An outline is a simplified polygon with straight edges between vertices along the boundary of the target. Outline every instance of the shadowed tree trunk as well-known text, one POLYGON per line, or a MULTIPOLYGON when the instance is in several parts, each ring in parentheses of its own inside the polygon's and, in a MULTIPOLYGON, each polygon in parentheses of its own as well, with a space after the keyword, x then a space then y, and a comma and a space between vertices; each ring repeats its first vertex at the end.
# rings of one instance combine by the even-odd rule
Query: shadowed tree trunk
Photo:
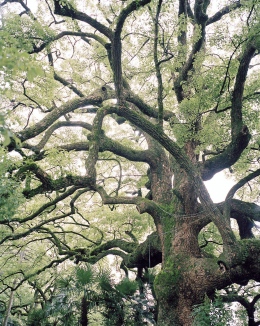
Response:
POLYGON ((84 295, 81 300, 81 310, 80 325, 84 326, 88 326, 89 324, 88 318, 89 308, 89 303, 85 295, 84 295))

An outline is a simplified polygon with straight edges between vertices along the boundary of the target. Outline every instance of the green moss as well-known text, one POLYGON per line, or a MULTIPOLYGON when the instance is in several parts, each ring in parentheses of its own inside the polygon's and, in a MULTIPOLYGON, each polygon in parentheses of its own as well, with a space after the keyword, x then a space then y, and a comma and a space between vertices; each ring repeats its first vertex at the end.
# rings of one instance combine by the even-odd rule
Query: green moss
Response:
POLYGON ((174 231, 175 226, 174 209, 173 204, 169 204, 169 205, 164 204, 159 206, 162 208, 161 222, 165 236, 164 239, 164 249, 165 249, 164 253, 166 257, 170 255, 170 253, 174 231))
POLYGON ((159 299, 168 300, 166 301, 172 300, 170 301, 176 300, 179 286, 178 285, 181 279, 182 271, 182 269, 178 263, 179 259, 179 258, 175 259, 171 258, 169 258, 166 263, 164 269, 156 276, 154 286, 155 286, 156 294, 157 298, 159 299))

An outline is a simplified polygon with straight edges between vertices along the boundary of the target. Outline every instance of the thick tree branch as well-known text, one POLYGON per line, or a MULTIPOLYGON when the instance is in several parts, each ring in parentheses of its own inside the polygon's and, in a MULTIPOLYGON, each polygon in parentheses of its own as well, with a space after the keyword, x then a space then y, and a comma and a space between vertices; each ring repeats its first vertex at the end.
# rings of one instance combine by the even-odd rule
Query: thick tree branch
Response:
MULTIPOLYGON (((121 143, 115 141, 105 136, 102 136, 100 142, 100 149, 99 147, 100 152, 110 151, 116 155, 123 157, 131 161, 136 162, 145 162, 149 164, 151 159, 151 153, 148 151, 134 150, 121 144, 121 143)), ((89 143, 87 142, 76 142, 78 143, 73 143, 65 145, 62 145, 57 148, 59 151, 59 149, 67 151, 88 151, 89 149, 89 143)))
MULTIPOLYGON (((187 40, 187 23, 188 9, 188 5, 190 9, 189 13, 190 12, 191 14, 191 9, 189 5, 189 1, 185 0, 179 0, 179 8, 178 17, 179 21, 178 40, 178 44, 182 46, 186 46, 187 40)), ((194 19, 194 15, 192 14, 193 19, 194 19)))
POLYGON ((159 238, 156 232, 151 233, 153 234, 148 235, 146 240, 138 245, 134 242, 128 242, 124 240, 118 239, 112 240, 105 243, 97 247, 91 251, 85 256, 83 255, 78 257, 79 261, 85 261, 89 262, 94 263, 98 261, 104 257, 110 254, 117 255, 123 258, 122 264, 128 268, 134 268, 138 267, 145 268, 150 268, 155 266, 162 262, 162 258, 161 247, 159 238))
POLYGON ((233 92, 232 97, 231 118, 231 122, 232 140, 236 138, 238 133, 240 132, 243 126, 242 108, 242 104, 244 88, 245 83, 249 67, 250 62, 253 57, 255 53, 256 49, 254 45, 249 43, 241 58, 237 74, 233 92))
POLYGON ((32 150, 37 153, 41 151, 44 147, 48 141, 51 136, 53 135, 54 131, 60 128, 65 127, 81 127, 90 131, 92 130, 92 125, 88 123, 80 121, 60 121, 56 123, 50 126, 50 127, 45 133, 41 140, 37 145, 33 145, 33 146, 26 143, 23 143, 22 146, 23 148, 27 148, 32 150))
POLYGON ((39 46, 38 47, 34 45, 33 48, 33 50, 29 52, 29 54, 38 53, 40 52, 48 46, 53 42, 58 40, 64 37, 65 36, 76 36, 86 40, 88 38, 94 39, 95 40, 104 46, 105 46, 106 43, 104 39, 98 35, 97 35, 93 33, 88 33, 72 31, 63 31, 61 32, 50 39, 46 41, 45 41, 39 46))
POLYGON ((253 179, 259 176, 260 174, 260 169, 257 170, 249 174, 238 182, 231 188, 226 197, 225 201, 229 203, 231 202, 231 200, 235 194, 237 190, 244 186, 247 183, 253 179))
POLYGON ((140 244, 124 259, 123 264, 128 268, 140 267, 143 268, 151 268, 157 265, 162 262, 162 256, 161 245, 159 237, 157 233, 158 232, 154 232, 149 235, 148 235, 146 240, 142 243, 140 244))
POLYGON ((226 168, 228 168, 237 162, 245 148, 247 147, 250 140, 251 136, 247 127, 243 125, 242 127, 230 143, 223 152, 209 159, 203 163, 201 167, 202 179, 205 181, 211 179, 216 173, 221 171, 226 168))
POLYGON ((146 202, 146 199, 141 197, 135 196, 136 197, 124 196, 118 196, 112 197, 108 195, 104 188, 100 186, 96 186, 95 190, 98 192, 101 198, 104 205, 108 205, 125 204, 130 204, 139 205, 146 202))
MULTIPOLYGON (((240 235, 241 239, 248 238, 253 238, 254 236, 252 232, 252 227, 253 229, 254 225, 253 221, 257 219, 257 215, 255 213, 253 217, 249 216, 249 212, 244 212, 244 214, 241 213, 241 210, 238 214, 233 212, 233 215, 232 212, 232 207, 231 202, 237 190, 244 186, 247 183, 260 175, 260 169, 257 170, 251 173, 242 179, 236 184, 231 188, 226 197, 224 207, 224 212, 223 212, 227 217, 231 216, 236 218, 239 228, 240 235)), ((260 207, 258 206, 259 214, 260 212, 260 207)))
POLYGON ((113 35, 113 32, 107 27, 99 22, 88 15, 84 13, 79 11, 70 5, 65 4, 61 5, 59 0, 53 0, 54 6, 54 14, 67 17, 84 22, 88 24, 111 40, 113 35))
POLYGON ((241 200, 233 199, 232 199, 230 204, 231 206, 231 213, 232 215, 232 211, 236 212, 240 214, 248 216, 251 220, 255 221, 260 222, 260 206, 256 204, 242 201, 241 200))
POLYGON ((199 34, 199 37, 195 37, 196 40, 193 45, 190 53, 188 58, 184 64, 180 69, 178 78, 174 82, 174 88, 178 102, 181 102, 185 97, 183 91, 183 83, 187 82, 189 74, 193 69, 194 63, 196 59, 196 55, 203 47, 204 41, 205 43, 205 39, 206 31, 205 33, 206 24, 208 17, 206 14, 206 11, 210 1, 204 0, 206 1, 196 0, 194 7, 194 21, 195 19, 194 35, 199 34))
POLYGON ((247 127, 243 122, 242 108, 244 87, 250 62, 254 55, 256 49, 252 42, 250 42, 243 53, 241 57, 239 67, 237 73, 232 97, 231 110, 231 134, 232 138, 230 143, 224 151, 220 154, 206 161, 203 166, 202 176, 203 180, 209 180, 216 173, 220 171, 233 165, 240 157, 242 153, 247 146, 250 140, 251 136, 247 127))
POLYGON ((99 246, 90 251, 89 254, 91 256, 95 256, 104 251, 115 248, 118 248, 128 253, 132 253, 131 252, 136 249, 137 245, 136 243, 130 242, 120 239, 114 239, 102 244, 99 246))
POLYGON ((217 21, 219 21, 222 17, 238 8, 239 8, 243 5, 239 2, 241 1, 239 0, 234 3, 230 5, 224 7, 212 16, 213 17, 208 18, 206 25, 209 25, 216 22, 217 21))
MULTIPOLYGON (((241 239, 247 239, 254 238, 253 234, 252 229, 255 225, 254 221, 260 221, 260 207, 257 205, 253 203, 244 202, 239 200, 233 199, 231 199, 230 204, 230 217, 235 219, 237 221, 239 229, 239 234, 241 239)), ((225 202, 217 204, 217 206, 220 210, 220 211, 224 213, 225 202)))
POLYGON ((113 72, 116 95, 120 105, 123 100, 122 95, 123 88, 122 90, 123 85, 122 72, 122 50, 121 33, 125 22, 127 18, 132 12, 136 10, 140 7, 142 7, 151 2, 151 0, 141 0, 137 1, 133 1, 125 8, 121 11, 118 17, 114 34, 111 40, 111 50, 112 68, 113 72))
POLYGON ((66 175, 68 176, 61 178, 52 180, 48 183, 49 184, 45 183, 33 189, 26 189, 22 192, 26 198, 31 198, 39 194, 43 194, 47 191, 53 192, 51 191, 57 191, 65 189, 71 186, 74 186, 80 188, 89 188, 89 190, 91 190, 93 186, 93 177, 85 176, 80 176, 66 175))
POLYGON ((69 82, 65 79, 63 78, 54 71, 54 78, 55 80, 60 82, 63 85, 67 87, 72 90, 75 94, 82 98, 84 97, 84 94, 78 89, 70 82, 69 82))
POLYGON ((235 238, 228 221, 224 220, 223 216, 214 205, 202 180, 200 174, 189 159, 183 150, 173 141, 159 128, 154 125, 150 122, 146 120, 139 114, 133 111, 126 107, 110 107, 111 113, 116 113, 123 116, 138 127, 139 127, 146 132, 160 143, 167 150, 171 153, 176 160, 178 165, 185 170, 191 181, 198 191, 199 198, 206 212, 218 228, 221 234, 224 243, 228 245, 235 243, 235 238))
POLYGON ((83 98, 77 98, 67 102, 59 107, 54 108, 51 112, 46 115, 41 121, 32 126, 27 128, 24 130, 17 133, 17 137, 22 141, 24 141, 34 137, 38 135, 45 130, 50 126, 58 119, 64 115, 77 109, 89 105, 93 105, 100 106, 104 100, 111 98, 111 90, 107 87, 102 87, 91 94, 83 98))
MULTIPOLYGON (((133 104, 143 113, 150 117, 157 119, 159 114, 159 111, 155 109, 143 101, 139 96, 135 94, 131 91, 130 90, 126 90, 125 93, 125 99, 129 102, 133 104)), ((165 121, 169 121, 170 119, 175 118, 177 119, 175 115, 172 111, 166 110, 164 110, 164 114, 163 117, 165 121)))
POLYGON ((91 180, 91 184, 94 185, 96 184, 96 171, 95 166, 98 158, 100 145, 100 142, 102 134, 103 133, 101 128, 102 128, 103 119, 107 113, 105 108, 100 108, 97 112, 93 122, 91 136, 90 134, 88 138, 90 142, 88 156, 85 163, 86 172, 86 176, 91 180))
POLYGON ((156 73, 157 83, 158 84, 157 89, 157 95, 158 115, 158 124, 162 126, 163 126, 163 113, 164 109, 163 100, 163 85, 162 76, 160 68, 160 65, 158 57, 158 51, 159 31, 159 18, 162 4, 162 0, 159 0, 157 5, 157 9, 156 14, 154 21, 154 47, 153 51, 154 57, 154 61, 156 73))

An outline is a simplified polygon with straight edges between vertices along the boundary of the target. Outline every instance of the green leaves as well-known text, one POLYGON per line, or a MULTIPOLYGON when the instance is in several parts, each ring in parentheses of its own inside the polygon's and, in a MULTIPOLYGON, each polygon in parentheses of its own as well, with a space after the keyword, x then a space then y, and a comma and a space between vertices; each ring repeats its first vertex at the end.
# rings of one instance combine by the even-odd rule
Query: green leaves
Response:
POLYGON ((84 268, 77 267, 76 270, 76 283, 80 285, 78 286, 84 286, 82 287, 89 285, 91 286, 91 284, 94 280, 95 276, 95 272, 93 267, 91 265, 87 264, 84 268))
POLYGON ((8 16, 5 16, 2 22, 2 27, 0 31, 0 64, 5 80, 9 81, 19 73, 24 72, 28 80, 31 81, 37 76, 43 76, 43 71, 40 65, 36 61, 32 60, 32 56, 29 55, 29 52, 33 51, 34 47, 51 39, 55 34, 47 27, 46 27, 39 22, 33 20, 26 16, 21 17, 18 15, 9 14, 8 16))
POLYGON ((132 281, 128 278, 124 278, 122 281, 115 286, 115 289, 121 293, 122 295, 127 296, 133 296, 136 292, 138 288, 138 283, 136 281, 132 281))
POLYGON ((194 309, 194 313, 195 319, 193 325, 194 326, 212 326, 210 325, 219 326, 231 326, 233 325, 233 321, 232 310, 223 304, 221 297, 217 297, 214 301, 212 301, 206 296, 203 304, 199 305, 197 305, 194 309))

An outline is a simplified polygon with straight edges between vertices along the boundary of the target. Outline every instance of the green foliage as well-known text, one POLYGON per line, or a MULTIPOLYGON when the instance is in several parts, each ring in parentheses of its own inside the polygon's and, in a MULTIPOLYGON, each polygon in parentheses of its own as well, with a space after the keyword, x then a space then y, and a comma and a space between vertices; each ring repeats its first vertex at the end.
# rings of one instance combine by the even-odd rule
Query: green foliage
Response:
POLYGON ((31 311, 28 316, 27 325, 30 326, 46 326, 51 324, 46 320, 46 312, 43 310, 39 308, 31 311))
POLYGON ((52 285, 53 290, 47 302, 41 302, 42 309, 39 309, 37 305, 29 311, 27 325, 39 325, 46 326, 55 323, 58 325, 76 325, 82 317, 82 303, 85 302, 85 308, 84 313, 87 314, 84 318, 89 321, 89 324, 94 326, 101 325, 128 325, 130 326, 143 325, 144 318, 153 322, 153 315, 150 310, 154 307, 149 303, 144 294, 138 296, 138 285, 136 281, 124 278, 116 284, 112 279, 110 270, 97 268, 97 266, 88 264, 79 266, 72 267, 68 270, 61 273, 57 278, 52 285))
POLYGON ((94 270, 92 266, 88 264, 87 264, 85 268, 76 267, 76 286, 78 283, 78 285, 83 287, 88 285, 95 280, 94 279, 94 270))
POLYGON ((133 296, 136 292, 138 288, 138 283, 134 281, 132 281, 128 278, 124 278, 121 282, 115 285, 115 289, 121 294, 124 296, 133 296))
POLYGON ((232 312, 230 308, 224 305, 220 297, 216 297, 213 302, 206 296, 204 300, 203 304, 195 306, 194 311, 193 313, 195 318, 194 319, 193 326, 228 326, 228 325, 232 326, 233 324, 232 312))
POLYGON ((31 81, 37 76, 43 76, 43 71, 40 65, 32 59, 28 52, 33 49, 34 40, 38 38, 44 40, 49 37, 39 22, 33 21, 30 19, 11 14, 2 21, 2 27, 0 31, 0 63, 3 74, 5 80, 9 81, 19 73, 25 72, 28 80, 31 81))

